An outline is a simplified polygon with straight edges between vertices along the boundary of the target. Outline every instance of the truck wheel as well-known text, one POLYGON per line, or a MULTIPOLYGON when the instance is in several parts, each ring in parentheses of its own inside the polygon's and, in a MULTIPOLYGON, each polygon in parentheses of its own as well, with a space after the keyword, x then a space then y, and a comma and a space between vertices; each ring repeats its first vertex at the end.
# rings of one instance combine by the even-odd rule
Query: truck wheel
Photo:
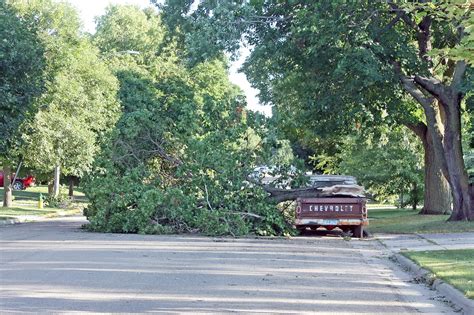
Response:
POLYGON ((306 226, 296 226, 297 231, 298 230, 300 235, 304 235, 306 232, 306 226))
POLYGON ((15 181, 12 186, 13 190, 23 190, 24 187, 22 182, 20 181, 15 181))
POLYGON ((353 237, 359 238, 363 238, 363 232, 364 234, 363 227, 362 225, 357 225, 352 228, 352 231, 353 237))

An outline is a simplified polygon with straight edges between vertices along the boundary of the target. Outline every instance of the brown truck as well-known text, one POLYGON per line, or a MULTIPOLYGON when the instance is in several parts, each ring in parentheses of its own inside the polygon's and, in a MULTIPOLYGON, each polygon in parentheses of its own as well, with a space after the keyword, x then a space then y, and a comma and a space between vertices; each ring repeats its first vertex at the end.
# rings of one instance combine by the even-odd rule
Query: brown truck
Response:
POLYGON ((336 227, 346 232, 351 231, 354 237, 363 238, 364 226, 368 225, 366 202, 365 198, 349 197, 341 197, 318 198, 298 198, 296 201, 296 215, 295 224, 296 228, 303 232, 306 228, 315 229, 322 227, 331 230, 336 227))
POLYGON ((265 190, 270 194, 270 198, 277 202, 296 200, 296 206, 295 225, 300 231, 304 231, 309 228, 314 230, 320 227, 324 227, 328 230, 338 227, 345 232, 351 231, 353 236, 358 237, 362 237, 364 233, 364 226, 368 225, 365 191, 364 187, 358 185, 356 178, 352 176, 336 175, 322 175, 308 174, 308 182, 306 187, 292 188, 293 189, 270 187, 271 180, 266 182, 265 190))

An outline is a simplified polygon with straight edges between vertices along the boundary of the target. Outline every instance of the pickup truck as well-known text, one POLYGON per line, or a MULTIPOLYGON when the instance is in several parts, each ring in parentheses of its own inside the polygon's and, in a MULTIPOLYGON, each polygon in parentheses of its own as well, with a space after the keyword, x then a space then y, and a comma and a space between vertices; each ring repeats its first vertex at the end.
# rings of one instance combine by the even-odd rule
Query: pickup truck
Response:
POLYGON ((364 234, 364 226, 368 225, 366 202, 365 198, 343 197, 338 196, 329 198, 298 198, 296 201, 296 211, 295 225, 298 230, 303 231, 307 228, 314 229, 321 227, 331 230, 336 227, 346 232, 351 231, 353 236, 358 238, 362 238, 364 234))
MULTIPOLYGON (((16 177, 15 182, 12 183, 12 188, 15 190, 23 190, 33 185, 35 181, 35 179, 33 176, 29 175, 29 176, 22 178, 17 178, 16 177)), ((4 185, 4 175, 3 171, 0 171, 0 182, 2 188, 4 185)), ((14 175, 13 173, 12 176, 12 181, 13 181, 14 175)))
POLYGON ((313 230, 321 227, 327 230, 331 230, 337 227, 345 232, 351 232, 354 237, 362 238, 364 234, 364 227, 369 224, 366 205, 366 199, 363 186, 357 186, 357 181, 355 177, 349 176, 327 175, 312 175, 310 178, 310 186, 319 190, 309 196, 300 197, 296 199, 295 220, 295 227, 302 232, 309 228, 313 230))

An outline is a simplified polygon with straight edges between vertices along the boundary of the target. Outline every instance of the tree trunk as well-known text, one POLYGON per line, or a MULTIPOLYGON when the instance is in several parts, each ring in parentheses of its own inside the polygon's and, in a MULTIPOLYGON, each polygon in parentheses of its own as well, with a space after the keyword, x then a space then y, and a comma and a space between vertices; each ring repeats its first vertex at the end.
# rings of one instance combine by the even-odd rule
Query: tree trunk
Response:
POLYGON ((472 206, 469 191, 468 175, 465 166, 462 152, 461 131, 461 102, 463 95, 461 87, 463 79, 467 66, 466 61, 458 61, 454 69, 452 76, 451 85, 446 85, 441 81, 434 77, 424 77, 415 75, 413 79, 415 83, 434 97, 426 98, 425 94, 414 86, 410 78, 402 77, 404 83, 406 88, 415 99, 417 99, 423 107, 430 128, 436 154, 442 162, 442 170, 450 185, 453 201, 453 212, 449 219, 450 221, 470 220, 474 220, 474 210, 472 206), (438 106, 443 117, 436 117, 436 106, 438 106), (444 126, 444 131, 439 127, 444 126), (436 99, 437 103, 433 100, 436 99))
POLYGON ((424 150, 424 194, 423 207, 420 212, 420 214, 447 214, 451 212, 451 194, 448 182, 442 171, 442 160, 439 154, 443 153, 436 153, 436 148, 433 141, 432 126, 428 127, 422 122, 415 124, 407 124, 406 126, 416 134, 422 142, 424 150))
POLYGON ((60 190, 60 167, 58 166, 56 166, 54 170, 54 174, 53 191, 53 197, 57 198, 59 196, 60 190))
POLYGON ((423 142, 424 150, 425 177, 424 182, 424 205, 420 213, 421 214, 438 214, 438 215, 451 213, 451 194, 449 184, 443 174, 441 160, 436 154, 433 143, 432 137, 428 129, 423 142))
POLYGON ((415 182, 413 183, 412 194, 412 208, 415 212, 417 210, 418 198, 418 190, 417 183, 415 182))
POLYGON ((460 110, 461 96, 453 90, 449 88, 447 95, 443 95, 443 105, 446 111, 446 122, 444 138, 444 153, 448 170, 449 178, 449 182, 451 187, 453 200, 453 212, 449 219, 451 221, 474 220, 474 211, 469 190, 469 184, 468 175, 465 166, 463 157, 461 137, 461 115, 460 110))
POLYGON ((469 186, 470 196, 471 202, 471 206, 474 205, 474 184, 471 183, 469 186))
POLYGON ((12 183, 11 185, 12 176, 10 166, 6 163, 4 163, 3 169, 4 175, 3 182, 4 190, 3 207, 7 207, 8 208, 12 207, 12 202, 13 198, 12 193, 12 183))
POLYGON ((397 208, 404 208, 404 193, 403 189, 400 193, 400 201, 398 205, 397 204, 397 208))
POLYGON ((73 176, 69 176, 69 197, 73 198, 74 190, 74 178, 73 176))

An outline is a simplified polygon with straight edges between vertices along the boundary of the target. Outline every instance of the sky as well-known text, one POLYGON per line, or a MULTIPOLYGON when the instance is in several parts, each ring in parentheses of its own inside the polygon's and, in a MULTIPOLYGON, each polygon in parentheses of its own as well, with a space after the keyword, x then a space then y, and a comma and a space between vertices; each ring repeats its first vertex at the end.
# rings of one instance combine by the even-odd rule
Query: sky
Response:
MULTIPOLYGON (((130 4, 137 5, 143 8, 151 5, 149 0, 66 0, 78 9, 86 31, 92 33, 95 31, 95 25, 94 18, 105 13, 105 8, 110 4, 130 4)), ((252 88, 243 73, 239 73, 238 70, 250 52, 247 49, 243 48, 240 53, 241 57, 231 65, 229 79, 235 84, 241 87, 241 89, 245 92, 247 99, 249 109, 261 112, 268 116, 271 116, 271 107, 260 105, 257 97, 258 91, 252 88)))

